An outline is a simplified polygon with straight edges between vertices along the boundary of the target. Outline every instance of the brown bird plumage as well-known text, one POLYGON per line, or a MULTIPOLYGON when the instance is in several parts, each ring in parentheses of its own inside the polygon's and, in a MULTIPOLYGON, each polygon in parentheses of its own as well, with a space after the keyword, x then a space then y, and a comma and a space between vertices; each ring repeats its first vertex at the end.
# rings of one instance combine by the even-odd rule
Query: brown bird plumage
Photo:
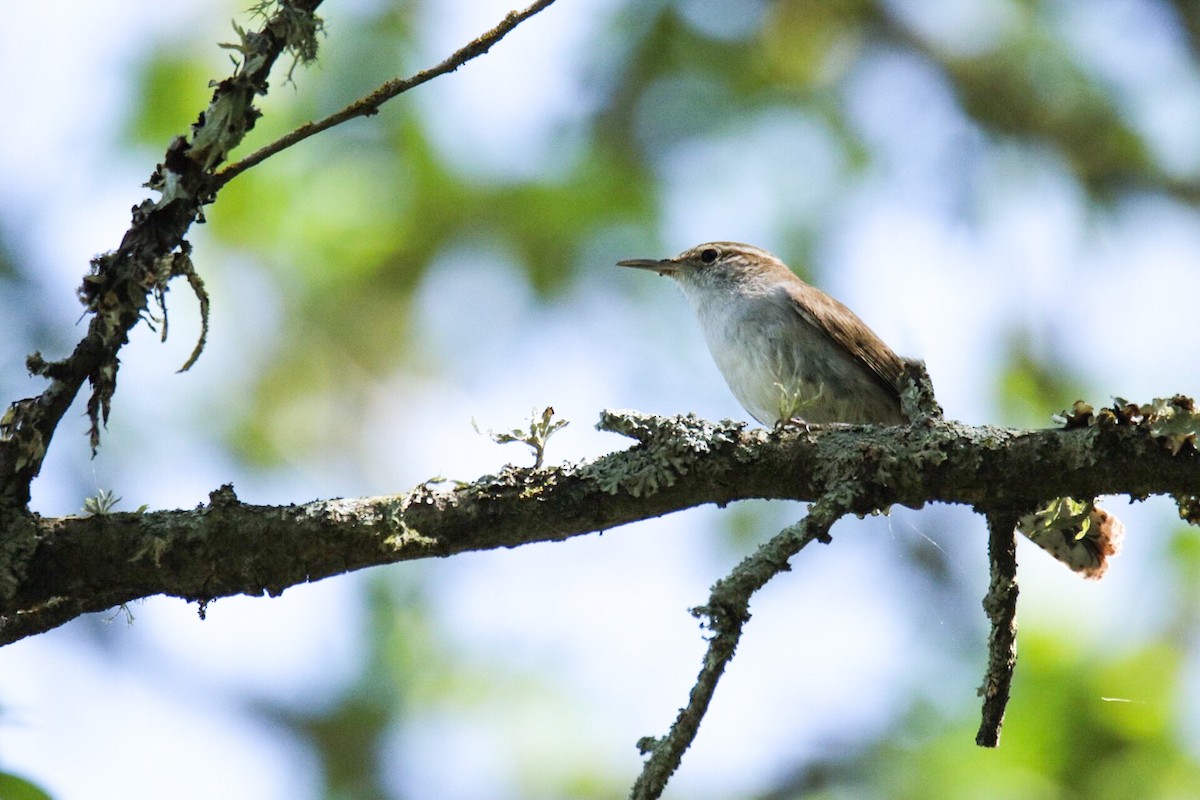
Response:
POLYGON ((815 423, 833 422, 899 424, 905 421, 900 409, 899 388, 904 362, 848 307, 797 277, 780 259, 759 248, 736 242, 710 242, 693 247, 674 258, 625 260, 620 265, 654 270, 676 279, 696 312, 710 351, 736 398, 755 419, 768 426, 792 417, 815 423))

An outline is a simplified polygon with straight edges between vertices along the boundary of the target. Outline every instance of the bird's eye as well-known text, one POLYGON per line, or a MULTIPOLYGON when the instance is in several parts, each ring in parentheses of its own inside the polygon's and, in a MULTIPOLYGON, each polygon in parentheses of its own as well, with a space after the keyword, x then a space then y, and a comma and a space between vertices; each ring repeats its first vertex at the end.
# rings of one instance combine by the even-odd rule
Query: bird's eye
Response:
POLYGON ((705 248, 700 254, 700 260, 706 264, 711 264, 717 259, 719 254, 717 250, 713 248, 705 248))

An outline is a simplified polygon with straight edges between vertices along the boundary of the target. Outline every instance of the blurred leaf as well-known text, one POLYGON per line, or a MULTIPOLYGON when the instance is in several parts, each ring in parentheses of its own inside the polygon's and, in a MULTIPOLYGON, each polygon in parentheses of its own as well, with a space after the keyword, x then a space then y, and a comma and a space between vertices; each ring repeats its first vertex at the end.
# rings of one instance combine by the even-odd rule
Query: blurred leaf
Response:
POLYGON ((777 79, 804 87, 827 82, 839 76, 855 60, 870 31, 865 25, 872 17, 871 4, 860 0, 783 0, 769 5, 769 17, 763 27, 763 49, 771 71, 777 79))
POLYGON ((1067 365, 1051 361, 1052 356, 1037 354, 1027 334, 1018 333, 1010 337, 1006 359, 999 378, 998 397, 1005 423, 1017 426, 1039 428, 1048 426, 1053 414, 1062 409, 1071 407, 1073 402, 1082 398, 1084 391, 1079 380, 1073 378, 1067 365))
POLYGON ((1170 540, 1170 550, 1172 557, 1172 563, 1181 571, 1184 585, 1189 586, 1200 585, 1200 530, 1190 526, 1183 528, 1177 528, 1170 540))
POLYGON ((0 800, 52 800, 51 796, 31 782, 9 773, 0 772, 0 800))
POLYGON ((165 148, 173 137, 186 134, 189 126, 196 121, 198 115, 207 105, 212 93, 208 82, 219 76, 211 74, 211 68, 199 58, 188 54, 188 48, 197 43, 190 43, 187 47, 154 53, 142 70, 136 105, 137 112, 128 121, 128 135, 137 141, 155 148, 165 148))
POLYGON ((878 744, 849 756, 817 762, 791 777, 788 786, 768 795, 775 799, 807 797, 816 785, 824 785, 832 797, 863 796, 921 800, 974 798, 1032 800, 1071 798, 1188 797, 1186 787, 1200 785, 1200 763, 1181 746, 1175 729, 1179 706, 1181 655, 1175 648, 1159 644, 1107 661, 1102 651, 1087 652, 1064 636, 1023 629, 1013 692, 998 750, 986 750, 973 744, 978 711, 975 698, 962 698, 956 705, 961 719, 951 724, 926 705, 917 705, 900 727, 885 732, 878 744))
POLYGON ((1149 159, 1143 141, 1126 125, 1110 96, 1071 60, 1063 43, 1046 34, 1031 18, 1020 35, 1002 46, 972 58, 942 57, 939 61, 958 90, 964 110, 983 125, 998 133, 1052 143, 1066 158, 1076 175, 1089 190, 1106 197, 1123 188, 1160 177, 1149 159))

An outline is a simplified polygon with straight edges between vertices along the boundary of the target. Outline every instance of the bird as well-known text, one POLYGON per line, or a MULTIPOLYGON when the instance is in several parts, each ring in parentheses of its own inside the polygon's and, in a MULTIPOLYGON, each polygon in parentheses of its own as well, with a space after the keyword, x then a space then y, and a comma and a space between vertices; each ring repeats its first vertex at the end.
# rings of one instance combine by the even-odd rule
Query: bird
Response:
POLYGON ((617 265, 652 270, 675 279, 696 314, 711 355, 736 399, 754 419, 768 427, 788 422, 902 424, 907 421, 901 411, 900 384, 905 362, 846 305, 801 280, 777 257, 763 249, 742 243, 719 241, 697 245, 670 259, 625 259, 617 265))
MULTIPOLYGON (((804 425, 834 423, 901 425, 911 422, 901 410, 901 387, 906 363, 846 305, 800 279, 781 259, 761 248, 733 241, 704 242, 668 259, 635 258, 618 261, 618 266, 650 270, 673 278, 694 310, 710 353, 735 398, 754 419, 766 426, 804 425)), ((1117 517, 1091 502, 1058 497, 1020 519, 1019 530, 1071 570, 1088 578, 1101 578, 1121 544, 1125 528, 1117 517)))

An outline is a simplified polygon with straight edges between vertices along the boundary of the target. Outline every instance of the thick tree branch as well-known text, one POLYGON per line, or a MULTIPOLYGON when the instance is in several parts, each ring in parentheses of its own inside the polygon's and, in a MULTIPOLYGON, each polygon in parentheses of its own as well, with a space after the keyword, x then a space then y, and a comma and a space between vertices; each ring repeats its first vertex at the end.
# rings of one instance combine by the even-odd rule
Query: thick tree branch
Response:
POLYGON ((936 501, 1020 512, 1056 496, 1195 494, 1200 482, 1200 458, 1189 446, 1175 452, 1148 424, 1131 421, 1063 430, 1022 431, 930 420, 910 427, 820 426, 808 431, 747 429, 741 423, 708 423, 692 416, 661 418, 630 412, 605 412, 599 426, 638 439, 639 445, 586 463, 538 470, 512 468, 448 490, 425 484, 404 495, 281 507, 243 505, 228 492, 215 493, 211 505, 193 510, 36 520, 36 548, 12 597, 0 600, 0 644, 51 628, 77 615, 158 593, 200 601, 237 594, 277 594, 289 586, 372 565, 569 538, 707 503, 723 504, 747 498, 814 500, 835 484, 856 486, 851 512, 936 501))

